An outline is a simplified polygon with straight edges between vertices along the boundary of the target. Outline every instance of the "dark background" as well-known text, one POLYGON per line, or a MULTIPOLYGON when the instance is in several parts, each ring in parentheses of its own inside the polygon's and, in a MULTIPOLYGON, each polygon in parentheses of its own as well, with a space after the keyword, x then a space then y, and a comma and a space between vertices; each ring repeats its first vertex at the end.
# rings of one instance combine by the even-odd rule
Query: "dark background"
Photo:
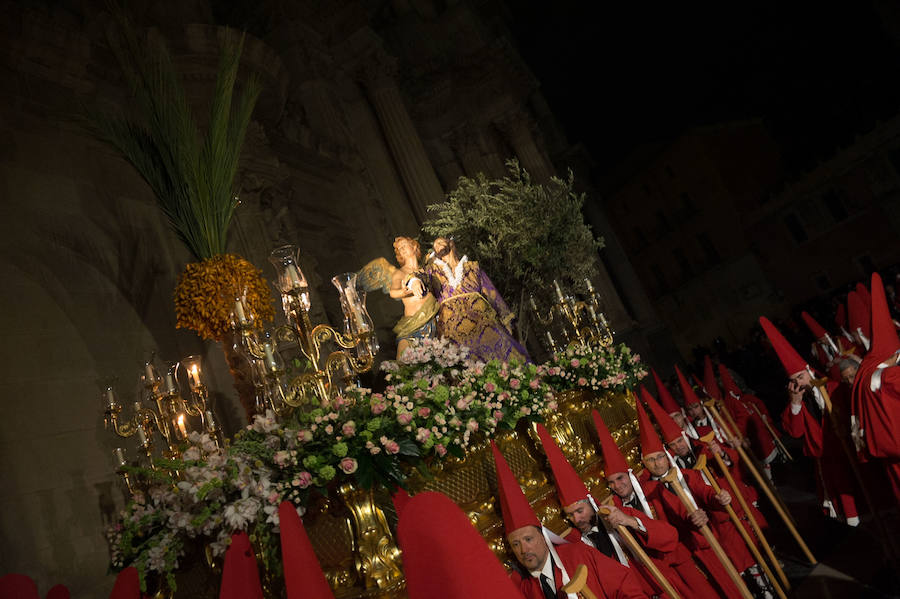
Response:
POLYGON ((600 175, 644 143, 669 140, 692 126, 761 116, 781 145, 787 174, 805 170, 894 113, 900 105, 900 76, 898 47, 891 35, 890 11, 872 2, 809 3, 783 2, 665 3, 622 3, 563 0, 551 4, 511 3, 512 29, 522 54, 539 79, 552 110, 561 119, 571 142, 583 141, 600 164, 600 175))

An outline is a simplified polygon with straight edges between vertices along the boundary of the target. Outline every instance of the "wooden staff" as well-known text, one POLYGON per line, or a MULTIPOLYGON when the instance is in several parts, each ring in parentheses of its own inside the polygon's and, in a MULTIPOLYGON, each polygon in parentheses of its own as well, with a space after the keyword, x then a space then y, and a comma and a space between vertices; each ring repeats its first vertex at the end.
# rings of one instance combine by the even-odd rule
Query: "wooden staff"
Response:
MULTIPOLYGON (((751 526, 761 543, 772 566, 778 574, 784 588, 790 590, 791 586, 760 526, 743 495, 738 487, 736 482, 732 476, 729 469, 720 455, 712 451, 713 457, 718 465, 724 476, 745 513, 751 526)), ((714 434, 711 433, 699 439, 704 443, 708 443, 714 438, 714 434)))
MULTIPOLYGON (((811 564, 814 565, 818 563, 799 533, 792 519, 775 495, 768 483, 752 462, 740 443, 736 443, 735 448, 757 482, 764 492, 800 547, 802 551, 811 564)), ((721 417, 715 407, 714 402, 709 402, 707 405, 711 410, 714 416, 721 422, 721 417)))
MULTIPOLYGON (((636 540, 629 530, 624 525, 616 525, 616 531, 634 557, 638 559, 650 573, 666 594, 672 599, 680 599, 680 596, 671 584, 659 570, 655 564, 636 540)), ((607 515, 611 512, 607 506, 598 506, 599 514, 607 515)))
POLYGON ((762 421, 769 432, 775 444, 779 450, 788 460, 793 461, 793 457, 787 449, 766 417, 761 412, 756 405, 751 403, 750 405, 762 421))
POLYGON ((560 589, 567 594, 573 593, 584 599, 598 599, 587 585, 587 580, 588 572, 587 567, 583 564, 579 564, 576 569, 574 575, 569 582, 563 585, 560 589))
MULTIPOLYGON (((752 599, 752 595, 741 577, 714 535, 707 524, 702 525, 698 528, 706 539, 716 556, 722 564, 732 581, 739 590, 743 599, 752 599)), ((679 482, 676 468, 670 468, 669 472, 660 479, 670 484, 671 488, 678 496, 689 514, 697 510, 679 482)))
MULTIPOLYGON (((724 506, 732 522, 736 528, 758 564, 760 565, 772 584, 776 592, 781 599, 787 599, 785 594, 781 587, 775 578, 774 574, 764 559, 758 548, 749 535, 732 506, 729 504, 724 506)), ((707 467, 706 454, 699 456, 694 467, 705 475, 713 489, 717 493, 721 492, 721 488, 716 480, 712 475, 707 467)), ((752 517, 749 513, 747 508, 742 504, 743 508, 748 515, 748 517, 752 517)), ((740 498, 740 493, 736 488, 733 492, 740 498)))

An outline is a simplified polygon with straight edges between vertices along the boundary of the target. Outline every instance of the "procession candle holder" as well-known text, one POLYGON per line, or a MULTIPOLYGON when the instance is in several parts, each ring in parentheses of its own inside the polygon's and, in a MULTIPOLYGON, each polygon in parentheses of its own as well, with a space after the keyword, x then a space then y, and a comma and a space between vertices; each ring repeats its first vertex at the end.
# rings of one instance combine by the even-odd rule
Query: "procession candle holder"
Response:
MULTIPOLYGON (((319 405, 327 405, 350 376, 371 370, 377 345, 373 344, 374 326, 356 287, 356 273, 345 273, 334 277, 332 281, 339 292, 346 329, 343 333, 326 324, 312 325, 309 316, 310 303, 308 285, 299 265, 298 248, 289 245, 276 248, 270 255, 270 261, 276 269, 283 307, 289 326, 276 328, 275 333, 276 340, 295 342, 311 365, 311 370, 294 377, 286 384, 285 403, 293 408, 313 401, 319 405), (330 340, 339 347, 326 356, 322 356, 322 346, 330 340)), ((250 348, 255 358, 265 359, 264 348, 250 348)))
POLYGON ((118 446, 113 452, 117 466, 116 471, 123 479, 129 492, 129 494, 134 495, 134 486, 130 476, 126 469, 128 462, 127 455, 124 448, 118 446))

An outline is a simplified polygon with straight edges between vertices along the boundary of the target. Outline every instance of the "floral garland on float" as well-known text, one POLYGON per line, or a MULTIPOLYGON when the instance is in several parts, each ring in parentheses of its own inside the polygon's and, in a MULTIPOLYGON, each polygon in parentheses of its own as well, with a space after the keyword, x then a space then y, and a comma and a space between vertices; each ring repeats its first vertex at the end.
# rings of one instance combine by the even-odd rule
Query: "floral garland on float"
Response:
POLYGON ((557 391, 580 389, 598 392, 612 392, 624 394, 636 388, 638 384, 648 373, 639 354, 633 353, 627 345, 623 344, 605 346, 596 344, 572 343, 568 347, 554 353, 551 358, 545 365, 545 380, 557 391))
POLYGON ((427 472, 428 465, 449 456, 462 457, 469 445, 502 429, 513 429, 519 419, 538 420, 557 408, 552 389, 545 380, 545 365, 471 361, 467 349, 440 338, 415 340, 399 360, 382 363, 386 388, 380 392, 353 387, 326 406, 297 409, 280 423, 271 412, 256 416, 252 424, 237 434, 228 448, 220 448, 207 434, 191 433, 179 460, 156 460, 153 468, 125 467, 133 477, 148 481, 144 491, 138 492, 108 532, 114 569, 135 565, 145 588, 148 574, 164 577, 170 589, 176 589, 175 572, 189 542, 205 543, 213 556, 223 555, 232 533, 241 530, 249 531, 265 571, 281 572, 277 505, 285 498, 293 502, 302 515, 314 495, 326 495, 343 481, 351 481, 363 488, 402 486, 415 468, 427 472))

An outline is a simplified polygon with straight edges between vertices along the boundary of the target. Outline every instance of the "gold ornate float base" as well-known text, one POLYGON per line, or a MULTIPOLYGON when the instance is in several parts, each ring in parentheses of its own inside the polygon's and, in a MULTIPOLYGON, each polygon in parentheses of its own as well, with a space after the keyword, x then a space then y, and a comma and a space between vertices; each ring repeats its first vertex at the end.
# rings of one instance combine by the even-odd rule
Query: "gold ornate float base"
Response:
MULTIPOLYGON (((401 554, 395 542, 396 516, 392 501, 386 492, 364 491, 345 483, 333 499, 323 499, 308 508, 304 523, 317 556, 337 599, 376 598, 406 598, 401 554)), ((598 410, 631 465, 637 465, 637 435, 633 396, 609 393, 599 396, 583 391, 568 391, 557 394, 559 409, 544 423, 598 501, 608 494, 603 474, 603 462, 598 449, 591 414, 592 409, 598 410)), ((470 446, 463 459, 448 459, 432 468, 433 479, 411 478, 408 485, 411 494, 427 491, 441 491, 460 506, 500 560, 509 564, 513 558, 506 545, 498 502, 495 472, 488 441, 470 446)), ((540 519, 551 530, 561 534, 568 526, 563 519, 547 464, 533 425, 521 422, 517 430, 501 432, 494 437, 540 519)), ((266 585, 267 599, 280 599, 283 595, 283 585, 266 585)))

